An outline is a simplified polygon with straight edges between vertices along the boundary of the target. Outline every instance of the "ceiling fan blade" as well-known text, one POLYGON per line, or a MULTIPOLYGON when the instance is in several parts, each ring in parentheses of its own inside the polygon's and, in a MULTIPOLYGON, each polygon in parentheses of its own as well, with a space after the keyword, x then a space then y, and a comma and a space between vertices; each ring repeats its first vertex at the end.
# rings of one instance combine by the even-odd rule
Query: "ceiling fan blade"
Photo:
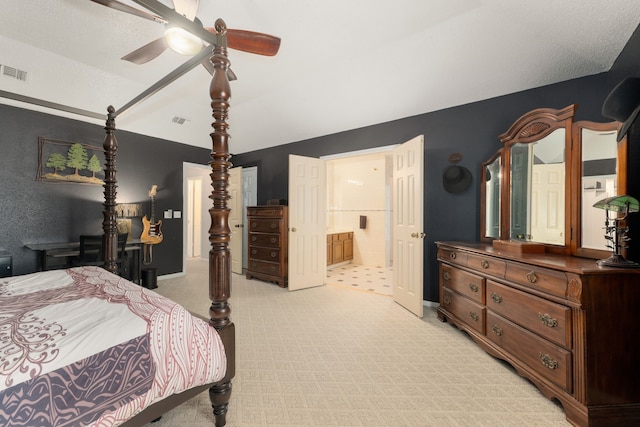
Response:
POLYGON ((160 23, 166 23, 166 20, 158 16, 154 15, 148 13, 132 7, 120 2, 116 0, 90 0, 94 2, 110 8, 114 9, 137 16, 143 18, 154 21, 160 23))
MULTIPOLYGON (((244 30, 231 29, 227 29, 227 43, 229 48, 246 52, 267 56, 272 56, 276 55, 279 49, 281 41, 278 37, 266 34, 244 30)), ((209 27, 205 29, 213 34, 217 34, 215 28, 209 27)))
POLYGON ((147 62, 157 57, 161 54, 166 50, 168 46, 163 36, 133 51, 121 58, 122 60, 126 60, 139 65, 147 62))
MULTIPOLYGON (((213 75, 214 71, 214 67, 211 61, 210 62, 210 58, 206 58, 206 59, 202 61, 202 64, 207 71, 212 75, 213 75)), ((237 80, 237 75, 233 72, 231 68, 227 68, 227 77, 229 81, 232 81, 237 80)))
POLYGON ((213 54, 213 46, 206 46, 197 54, 164 77, 112 114, 111 117, 114 118, 122 114, 135 105, 153 95, 198 65, 204 60, 210 58, 213 54))
POLYGON ((195 18, 198 10, 199 4, 199 0, 173 0, 174 7, 175 11, 193 21, 195 18))
POLYGON ((192 21, 176 12, 176 11, 155 0, 131 0, 144 7, 150 11, 160 16, 169 23, 176 25, 193 34, 210 44, 216 44, 217 38, 215 35, 204 29, 201 23, 192 21))

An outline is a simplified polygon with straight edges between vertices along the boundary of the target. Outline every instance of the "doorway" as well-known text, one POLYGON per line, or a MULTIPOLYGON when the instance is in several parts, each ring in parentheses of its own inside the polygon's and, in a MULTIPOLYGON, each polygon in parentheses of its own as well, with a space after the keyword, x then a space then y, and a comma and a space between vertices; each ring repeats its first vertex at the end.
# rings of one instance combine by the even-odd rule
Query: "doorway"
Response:
POLYGON ((327 265, 327 283, 348 288, 391 296, 393 288, 392 213, 392 181, 393 177, 392 152, 394 146, 345 153, 325 157, 327 169, 327 233, 353 232, 353 260, 327 265))

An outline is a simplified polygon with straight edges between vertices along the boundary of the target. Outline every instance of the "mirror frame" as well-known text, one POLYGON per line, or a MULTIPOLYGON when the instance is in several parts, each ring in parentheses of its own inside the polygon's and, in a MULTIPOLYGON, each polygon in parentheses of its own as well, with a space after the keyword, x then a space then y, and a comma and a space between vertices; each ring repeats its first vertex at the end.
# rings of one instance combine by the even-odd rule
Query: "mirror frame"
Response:
MULTIPOLYGON (((572 158, 572 179, 576 184, 575 190, 572 194, 572 215, 575 233, 574 234, 575 238, 571 239, 571 254, 578 256, 587 258, 600 259, 606 258, 611 255, 611 250, 601 250, 582 247, 582 214, 581 210, 582 204, 582 130, 584 129, 598 132, 607 131, 619 131, 622 125, 622 123, 616 121, 604 123, 600 123, 591 121, 579 121, 573 123, 572 130, 573 149, 572 158)), ((627 188, 627 154, 628 146, 626 134, 617 144, 616 176, 617 178, 617 194, 620 195, 626 194, 627 188)))
MULTIPOLYGON (((572 185, 571 172, 571 155, 572 121, 577 105, 572 104, 562 109, 540 108, 526 113, 516 120, 507 131, 499 136, 500 141, 504 144, 503 151, 503 160, 501 178, 501 221, 500 240, 510 241, 511 217, 511 153, 510 148, 517 143, 532 143, 540 140, 558 129, 565 129, 565 209, 564 230, 565 244, 561 245, 542 243, 548 252, 563 253, 569 254, 570 248, 571 218, 571 202, 570 197, 572 185)), ((525 242, 529 243, 540 243, 538 242, 525 242)))
MULTIPOLYGON (((564 254, 596 259, 606 258, 610 251, 582 247, 582 225, 581 221, 582 187, 582 129, 596 131, 619 131, 622 124, 616 121, 603 123, 588 121, 573 121, 577 104, 572 104, 562 109, 540 108, 526 113, 516 120, 507 131, 498 137, 504 145, 490 159, 482 163, 481 175, 480 230, 480 240, 486 242, 510 242, 511 214, 511 146, 517 143, 530 143, 538 141, 558 129, 565 129, 565 244, 561 245, 535 242, 516 242, 520 244, 531 243, 544 246, 546 252, 564 254), (500 157, 500 235, 497 239, 486 236, 486 183, 486 166, 500 157)), ((627 192, 627 158, 628 144, 626 136, 617 142, 617 161, 616 165, 617 183, 617 193, 621 195, 627 192)))

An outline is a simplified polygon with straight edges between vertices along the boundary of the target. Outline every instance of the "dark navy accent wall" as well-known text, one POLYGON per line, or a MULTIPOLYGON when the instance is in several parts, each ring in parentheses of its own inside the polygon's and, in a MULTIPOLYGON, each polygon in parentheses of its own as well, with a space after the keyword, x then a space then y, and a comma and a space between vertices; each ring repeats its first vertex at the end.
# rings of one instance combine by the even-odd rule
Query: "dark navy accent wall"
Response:
POLYGON ((269 199, 288 199, 288 154, 294 154, 313 157, 353 151, 402 143, 420 134, 424 134, 424 232, 426 232, 424 258, 424 299, 431 301, 438 301, 437 266, 435 240, 462 240, 471 241, 479 239, 479 179, 480 164, 502 146, 497 136, 508 130, 509 126, 524 113, 536 108, 562 108, 574 103, 578 104, 575 120, 611 121, 601 116, 601 107, 607 92, 607 73, 595 75, 456 107, 363 128, 233 156, 232 161, 235 166, 247 166, 258 165, 258 203, 264 203, 269 199), (459 164, 472 171, 473 183, 467 191, 457 194, 447 193, 442 186, 442 174, 449 164, 448 157, 455 152, 462 153, 463 159, 459 164))
MULTIPOLYGON (((105 131, 102 126, 5 105, 0 105, 0 246, 13 254, 13 274, 22 274, 36 271, 38 267, 37 254, 23 246, 28 243, 44 243, 77 241, 80 234, 102 234, 103 211, 103 186, 66 183, 36 182, 39 136, 67 141, 84 143, 102 147, 105 131)), ((150 207, 148 193, 152 184, 157 184, 156 219, 161 219, 165 209, 182 210, 183 204, 182 170, 184 162, 208 164, 211 151, 123 131, 117 131, 118 149, 117 164, 118 202, 142 202, 148 216, 150 207)), ((164 241, 154 246, 152 267, 157 267, 159 275, 182 272, 183 236, 182 219, 163 220, 164 241)), ((138 238, 142 230, 141 219, 133 219, 133 235, 138 238)))

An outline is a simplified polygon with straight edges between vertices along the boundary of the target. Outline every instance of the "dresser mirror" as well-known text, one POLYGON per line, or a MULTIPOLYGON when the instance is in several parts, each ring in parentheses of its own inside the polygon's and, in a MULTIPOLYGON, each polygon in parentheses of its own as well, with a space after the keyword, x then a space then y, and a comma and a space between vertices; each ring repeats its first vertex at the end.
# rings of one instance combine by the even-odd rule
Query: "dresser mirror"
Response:
POLYGON ((593 208, 594 203, 603 199, 626 193, 626 173, 627 143, 626 136, 618 143, 616 139, 621 124, 617 122, 601 123, 586 121, 581 121, 573 123, 573 141, 575 145, 576 159, 580 159, 579 163, 574 166, 581 191, 576 191, 572 203, 578 208, 574 215, 577 221, 576 227, 579 231, 574 242, 575 246, 572 251, 576 255, 594 258, 605 257, 612 251, 607 246, 604 236, 604 220, 602 209, 593 208))
POLYGON ((542 108, 527 113, 514 122, 507 132, 498 137, 505 146, 482 165, 481 196, 481 240, 512 245, 541 244, 547 252, 564 253, 599 259, 608 253, 604 236, 602 211, 592 207, 597 200, 619 194, 624 194, 626 187, 626 138, 615 142, 620 123, 572 122, 577 105, 573 104, 561 110, 542 108))
POLYGON ((487 241, 500 238, 500 206, 501 194, 501 172, 502 150, 500 150, 495 154, 486 162, 482 163, 481 174, 481 191, 483 196, 481 199, 483 204, 481 207, 481 222, 483 227, 482 240, 487 241))

